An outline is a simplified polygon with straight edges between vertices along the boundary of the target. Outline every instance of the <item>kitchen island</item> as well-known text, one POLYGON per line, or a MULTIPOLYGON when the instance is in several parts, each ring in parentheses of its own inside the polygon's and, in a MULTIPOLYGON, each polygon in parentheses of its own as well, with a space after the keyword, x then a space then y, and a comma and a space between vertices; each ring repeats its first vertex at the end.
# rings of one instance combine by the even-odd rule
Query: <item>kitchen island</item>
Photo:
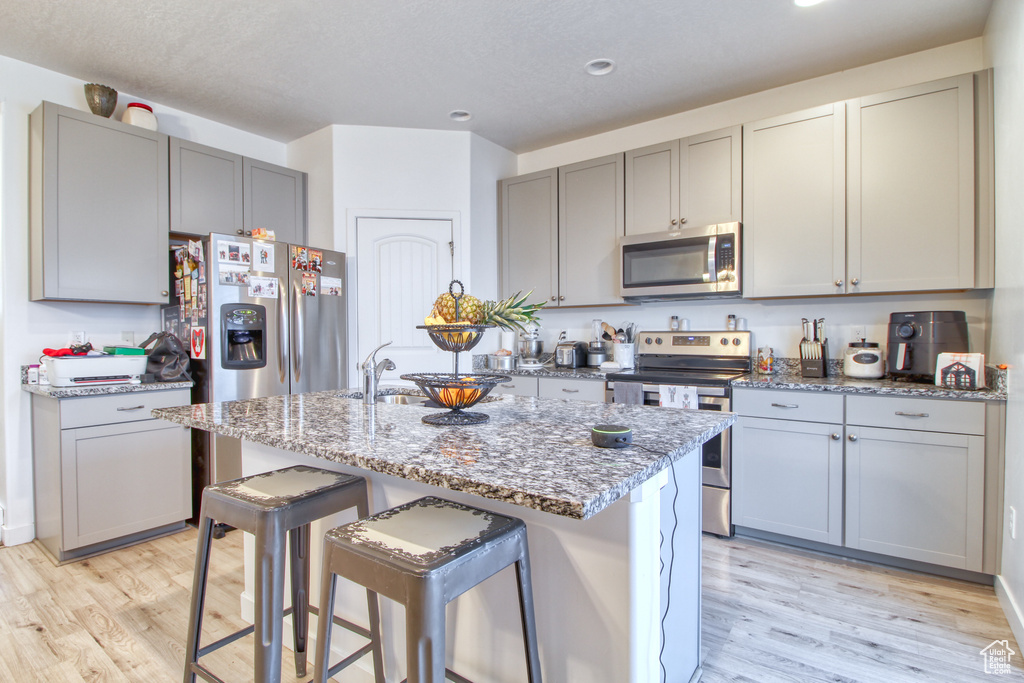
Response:
MULTIPOLYGON (((368 405, 334 391, 155 410, 153 416, 243 440, 243 472, 248 475, 294 464, 309 464, 366 476, 371 485, 371 511, 379 511, 430 494, 520 517, 528 526, 544 680, 620 683, 686 682, 700 675, 700 445, 728 427, 736 419, 730 414, 506 396, 478 404, 473 410, 491 415, 486 424, 462 427, 434 427, 419 419, 433 408, 404 405, 368 405), (600 423, 632 426, 636 447, 600 450, 590 444, 590 428, 600 423), (668 641, 661 653, 662 628, 668 641)), ((501 683, 525 680, 518 612, 510 569, 458 599, 449 611, 448 658, 450 667, 472 680, 492 680, 501 683)), ((401 608, 384 601, 385 668, 390 682, 404 677, 405 642, 401 608)), ((363 624, 366 620, 364 600, 352 585, 339 585, 338 613, 363 624)), ((331 643, 342 653, 360 642, 340 632, 331 643)), ((315 536, 351 518, 340 514, 314 529, 315 536)), ((251 593, 251 568, 247 568, 247 593, 251 593)), ((318 542, 313 565, 318 568, 318 542)))

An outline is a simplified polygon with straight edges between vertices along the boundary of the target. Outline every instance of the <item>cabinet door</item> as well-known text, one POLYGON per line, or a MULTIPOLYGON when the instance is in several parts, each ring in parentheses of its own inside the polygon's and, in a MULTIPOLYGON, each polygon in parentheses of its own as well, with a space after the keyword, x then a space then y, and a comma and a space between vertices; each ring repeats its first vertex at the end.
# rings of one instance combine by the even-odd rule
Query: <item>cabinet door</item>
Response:
POLYGON ((843 540, 843 430, 841 425, 741 417, 734 426, 732 435, 733 479, 733 524, 839 546, 843 540))
POLYGON ((538 378, 534 377, 517 376, 513 376, 510 381, 496 385, 492 390, 492 393, 532 397, 538 396, 538 378))
POLYGON ((170 228, 172 232, 205 236, 212 232, 235 234, 243 229, 243 158, 238 155, 177 138, 170 138, 170 228))
POLYGON ((32 261, 31 300, 71 300, 163 304, 168 302, 168 137, 163 134, 46 102, 31 115, 31 255, 32 261))
POLYGON ((539 378, 538 395, 542 398, 556 398, 596 402, 605 402, 606 385, 604 381, 593 380, 552 378, 539 378))
POLYGON ((620 153, 559 168, 558 232, 559 250, 559 306, 622 304, 619 292, 618 239, 624 235, 624 154, 620 153))
POLYGON ((680 162, 679 223, 691 226, 699 226, 742 221, 742 138, 740 125, 725 129, 689 137, 680 141, 680 162))
POLYGON ((838 294, 845 293, 845 104, 837 103, 744 126, 743 205, 745 250, 744 289, 748 297, 777 297, 838 294))
POLYGON ((131 423, 63 430, 61 444, 61 476, 63 515, 63 550, 69 550, 185 520, 191 515, 191 449, 188 429, 159 420, 148 420, 131 423))
POLYGON ((519 292, 534 291, 534 298, 547 299, 550 306, 558 303, 558 177, 557 168, 498 181, 501 224, 500 256, 501 272, 501 296, 505 298, 519 292))
POLYGON ((243 226, 248 237, 255 228, 264 228, 275 231, 275 241, 299 244, 306 244, 306 173, 251 159, 245 158, 243 162, 243 226))
POLYGON ((974 105, 973 76, 969 74, 850 101, 849 111, 849 225, 848 272, 853 292, 892 292, 973 288, 974 284, 975 206, 974 105))
POLYGON ((846 543, 848 547, 914 560, 975 571, 982 571, 984 487, 984 437, 849 426, 846 448, 846 543))
POLYGON ((679 209, 679 140, 673 141, 626 152, 625 157, 625 234, 630 235, 664 231, 678 227, 679 209))

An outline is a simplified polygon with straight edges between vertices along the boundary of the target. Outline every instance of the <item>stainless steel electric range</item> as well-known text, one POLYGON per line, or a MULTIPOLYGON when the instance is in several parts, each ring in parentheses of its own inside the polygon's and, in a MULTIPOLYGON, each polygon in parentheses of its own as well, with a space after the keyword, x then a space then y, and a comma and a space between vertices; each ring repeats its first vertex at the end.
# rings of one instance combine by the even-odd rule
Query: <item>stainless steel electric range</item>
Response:
MULTIPOLYGON (((637 361, 635 370, 609 373, 607 379, 611 390, 617 382, 642 383, 644 405, 660 405, 661 386, 696 387, 699 410, 731 411, 731 381, 752 371, 752 337, 750 331, 651 331, 638 334, 637 361)), ((727 431, 703 444, 702 473, 703 531, 723 536, 732 536, 731 509, 731 432, 727 431)))

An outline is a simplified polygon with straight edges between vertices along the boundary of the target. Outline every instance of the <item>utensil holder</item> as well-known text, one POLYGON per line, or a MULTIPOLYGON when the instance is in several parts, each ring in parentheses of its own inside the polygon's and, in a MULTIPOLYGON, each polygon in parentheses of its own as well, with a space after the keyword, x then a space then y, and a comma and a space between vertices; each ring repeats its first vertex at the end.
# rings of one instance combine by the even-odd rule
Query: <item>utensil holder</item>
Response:
POLYGON ((819 358, 811 359, 801 357, 801 376, 805 378, 823 378, 827 377, 827 372, 829 359, 828 348, 828 344, 827 339, 818 343, 820 350, 819 358))

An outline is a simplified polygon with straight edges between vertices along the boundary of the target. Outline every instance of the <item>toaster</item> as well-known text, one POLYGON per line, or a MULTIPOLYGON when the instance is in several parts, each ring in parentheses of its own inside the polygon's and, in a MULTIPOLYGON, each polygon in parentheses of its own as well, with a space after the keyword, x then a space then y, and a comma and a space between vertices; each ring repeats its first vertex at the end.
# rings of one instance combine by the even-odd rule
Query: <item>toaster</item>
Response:
POLYGON ((558 343, 554 351, 555 367, 572 368, 585 367, 587 364, 587 344, 584 342, 563 341, 558 343))

